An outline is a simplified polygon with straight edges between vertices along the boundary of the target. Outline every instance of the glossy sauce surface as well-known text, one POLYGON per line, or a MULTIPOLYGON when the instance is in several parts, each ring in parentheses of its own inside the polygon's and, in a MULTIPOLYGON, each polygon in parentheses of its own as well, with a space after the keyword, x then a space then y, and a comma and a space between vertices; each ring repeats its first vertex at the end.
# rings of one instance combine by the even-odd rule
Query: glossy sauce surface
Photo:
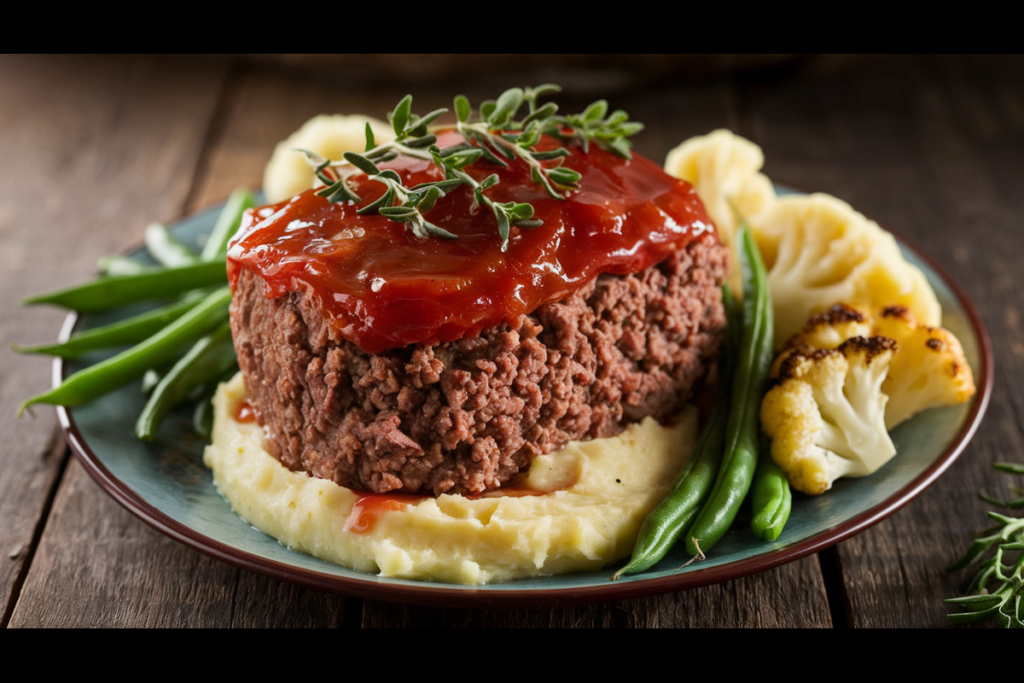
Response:
POLYGON ((373 530, 381 514, 388 511, 400 511, 424 501, 427 497, 402 494, 375 494, 365 493, 355 503, 343 527, 344 531, 354 533, 367 533, 373 530))
MULTIPOLYGON (((518 317, 569 295, 601 273, 629 274, 650 267, 695 238, 717 239, 711 222, 692 187, 665 174, 659 166, 637 155, 628 161, 592 145, 588 154, 573 145, 564 165, 581 173, 580 190, 571 191, 565 200, 556 200, 532 182, 527 164, 514 160, 505 169, 481 160, 464 170, 479 181, 496 172, 501 182, 485 192, 494 202, 529 202, 544 225, 529 229, 512 228, 508 249, 502 253, 495 217, 484 205, 473 208, 470 189, 461 186, 439 200, 426 219, 460 237, 456 240, 416 238, 406 226, 376 214, 358 215, 356 210, 381 196, 385 186, 359 173, 349 178, 349 185, 363 201, 332 203, 308 191, 287 201, 247 212, 228 254, 228 274, 233 286, 242 267, 263 277, 269 297, 280 297, 292 291, 308 291, 319 297, 323 309, 334 317, 338 334, 371 354, 419 343, 437 344, 475 335, 504 321, 515 324, 518 317)), ((407 187, 444 178, 442 171, 429 162, 402 157, 380 166, 397 170, 407 187)), ((449 131, 438 136, 441 148, 462 142, 459 134, 449 131)), ((546 137, 536 148, 554 149, 559 143, 546 137)))
POLYGON ((246 400, 239 404, 237 410, 233 416, 236 421, 240 423, 247 423, 256 422, 256 414, 251 404, 246 400))

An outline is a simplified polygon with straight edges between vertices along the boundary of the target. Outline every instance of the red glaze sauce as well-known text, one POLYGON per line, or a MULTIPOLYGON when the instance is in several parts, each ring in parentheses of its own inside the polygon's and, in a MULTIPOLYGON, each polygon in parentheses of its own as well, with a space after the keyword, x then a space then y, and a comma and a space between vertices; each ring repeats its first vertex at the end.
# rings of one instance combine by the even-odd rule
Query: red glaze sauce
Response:
POLYGON ((387 511, 399 511, 422 502, 427 497, 402 494, 364 494, 355 503, 343 527, 343 531, 355 533, 367 533, 372 531, 381 514, 387 511))
POLYGON ((251 404, 246 400, 239 404, 234 416, 235 421, 241 423, 250 423, 256 421, 256 414, 251 404))
MULTIPOLYGON (((656 164, 637 155, 628 161, 592 145, 588 154, 573 145, 564 165, 581 173, 580 188, 563 200, 552 199, 531 180, 528 165, 517 160, 504 169, 481 160, 464 169, 478 181, 497 172, 501 182, 485 192, 494 202, 530 202, 544 225, 530 229, 512 228, 508 249, 503 253, 494 215, 485 206, 472 213, 470 189, 461 186, 439 200, 426 219, 460 237, 457 241, 415 237, 406 226, 376 214, 358 216, 356 210, 383 195, 384 185, 358 173, 348 183, 363 201, 358 206, 347 201, 333 204, 309 191, 287 201, 247 212, 228 254, 228 275, 233 286, 242 267, 263 277, 270 297, 280 297, 291 291, 312 290, 335 319, 339 335, 371 354, 419 343, 433 344, 461 339, 506 321, 511 324, 544 304, 566 297, 601 273, 627 274, 645 269, 704 233, 716 239, 712 224, 692 187, 665 174, 656 164)), ((397 170, 407 187, 443 178, 442 172, 430 162, 401 157, 380 166, 397 170)), ((438 135, 441 148, 463 141, 456 132, 438 135)), ((557 148, 556 140, 543 139, 537 149, 557 148)))

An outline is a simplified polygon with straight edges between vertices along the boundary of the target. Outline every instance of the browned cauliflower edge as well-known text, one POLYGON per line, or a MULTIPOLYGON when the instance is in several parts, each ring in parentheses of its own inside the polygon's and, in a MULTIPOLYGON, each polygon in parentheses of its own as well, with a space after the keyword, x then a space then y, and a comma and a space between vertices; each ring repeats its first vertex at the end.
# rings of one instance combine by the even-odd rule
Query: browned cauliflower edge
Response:
POLYGON ((886 410, 886 428, 891 429, 921 411, 934 407, 959 404, 969 400, 976 392, 973 375, 958 338, 944 328, 927 326, 916 321, 912 313, 905 306, 891 306, 882 310, 880 315, 874 317, 873 332, 894 339, 901 350, 894 360, 882 389, 891 398, 886 410))
POLYGON ((787 349, 761 406, 762 429, 772 439, 771 454, 794 488, 805 493, 819 494, 828 490, 836 479, 843 476, 864 476, 876 471, 897 452, 883 424, 887 398, 880 389, 898 345, 889 338, 857 336, 844 341, 835 348, 814 349, 806 346, 787 349))
POLYGON ((884 307, 876 317, 851 305, 837 304, 809 318, 802 331, 791 338, 772 366, 773 385, 763 401, 761 411, 762 429, 772 440, 772 458, 786 472, 792 487, 809 494, 823 493, 840 476, 862 476, 872 473, 896 453, 887 431, 924 409, 967 401, 975 392, 973 377, 958 339, 946 329, 919 324, 907 308, 901 305, 884 307))

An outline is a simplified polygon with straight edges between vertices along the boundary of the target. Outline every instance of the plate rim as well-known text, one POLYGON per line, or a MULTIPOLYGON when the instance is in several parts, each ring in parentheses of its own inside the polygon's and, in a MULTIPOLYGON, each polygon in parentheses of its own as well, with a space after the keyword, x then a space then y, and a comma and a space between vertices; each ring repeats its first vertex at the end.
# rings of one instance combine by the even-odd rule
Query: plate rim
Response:
MULTIPOLYGON (((883 226, 896 240, 930 268, 949 289, 961 306, 978 341, 979 361, 974 402, 959 433, 922 473, 884 500, 840 524, 811 537, 776 550, 704 569, 648 578, 639 577, 599 585, 541 588, 501 588, 502 583, 481 587, 425 581, 421 585, 382 583, 377 575, 367 574, 365 578, 329 574, 282 562, 242 550, 200 533, 160 511, 110 472, 87 443, 68 407, 55 406, 63 436, 78 460, 98 485, 123 507, 152 528, 193 549, 229 565, 313 589, 362 598, 440 607, 549 608, 640 598, 715 584, 765 571, 831 547, 884 520, 909 503, 954 463, 976 432, 988 407, 993 384, 994 364, 990 337, 979 312, 957 283, 931 257, 895 231, 883 226)), ((58 337, 63 341, 71 334, 81 316, 72 310, 65 319, 58 337)), ((64 378, 64 360, 55 357, 52 370, 54 386, 64 378)), ((191 219, 218 210, 217 206, 194 214, 191 219)))

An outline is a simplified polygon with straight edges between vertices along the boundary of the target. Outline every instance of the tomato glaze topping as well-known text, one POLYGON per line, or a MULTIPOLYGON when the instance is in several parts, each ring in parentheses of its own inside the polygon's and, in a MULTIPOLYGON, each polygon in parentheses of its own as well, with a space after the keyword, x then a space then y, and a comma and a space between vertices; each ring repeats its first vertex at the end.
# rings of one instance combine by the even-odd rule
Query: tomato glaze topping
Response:
MULTIPOLYGON (((501 182, 485 192, 494 202, 529 202, 544 225, 534 228, 512 228, 507 251, 502 252, 495 217, 485 205, 474 207, 469 187, 458 187, 439 200, 425 218, 458 236, 459 240, 415 237, 407 226, 376 214, 358 215, 356 210, 383 195, 384 185, 360 173, 349 178, 349 185, 364 201, 331 203, 310 190, 282 203, 248 211, 228 253, 228 275, 233 287, 242 267, 263 277, 268 297, 280 297, 296 290, 317 296, 325 312, 332 314, 338 334, 371 354, 419 343, 435 344, 477 335, 484 329, 517 319, 545 304, 565 298, 602 273, 629 274, 654 265, 695 238, 717 239, 715 230, 692 186, 666 175, 656 164, 635 154, 630 161, 592 145, 587 153, 574 144, 564 165, 581 173, 580 187, 562 200, 554 199, 532 181, 527 164, 515 160, 505 168, 480 160, 464 170, 479 181, 496 172, 501 182)), ((401 157, 379 166, 397 170, 407 187, 443 179, 443 172, 430 162, 401 157)), ((441 148, 463 141, 456 132, 438 135, 441 148)), ((536 148, 553 149, 560 143, 545 137, 536 148)))

